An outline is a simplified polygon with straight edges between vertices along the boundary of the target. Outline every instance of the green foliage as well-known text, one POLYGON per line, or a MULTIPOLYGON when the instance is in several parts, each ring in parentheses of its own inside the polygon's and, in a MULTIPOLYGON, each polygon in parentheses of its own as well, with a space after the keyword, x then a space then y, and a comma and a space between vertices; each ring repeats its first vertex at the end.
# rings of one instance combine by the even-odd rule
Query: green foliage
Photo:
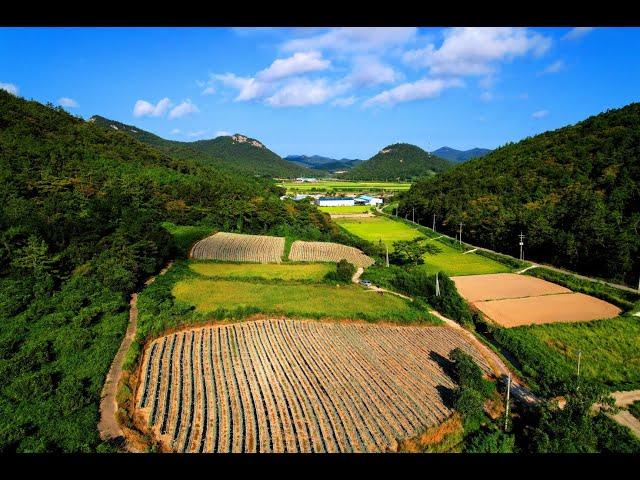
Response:
POLYGON ((640 420, 640 401, 637 401, 630 405, 628 409, 631 414, 635 417, 640 420))
POLYGON ((336 267, 336 271, 332 271, 328 272, 325 276, 325 280, 343 283, 350 283, 357 269, 353 264, 349 263, 346 259, 343 259, 338 262, 336 267))
POLYGON ((453 235, 459 222, 464 222, 464 238, 470 242, 518 257, 517 235, 522 231, 525 235, 525 252, 527 257, 590 275, 636 284, 640 270, 640 236, 636 233, 640 215, 640 103, 634 103, 620 109, 611 110, 571 126, 548 132, 514 143, 508 144, 480 158, 471 160, 435 177, 417 181, 402 199, 399 215, 411 214, 414 207, 417 217, 430 219, 435 212, 438 220, 438 230, 453 235))
POLYGON ((515 435, 506 433, 492 424, 490 427, 481 429, 468 436, 465 440, 465 445, 463 451, 465 453, 512 453, 516 450, 515 443, 515 435))
POLYGON ((428 243, 422 238, 417 238, 410 240, 393 241, 393 250, 389 257, 391 262, 401 265, 409 264, 414 266, 425 263, 424 256, 428 254, 434 255, 441 252, 441 250, 436 244, 428 243))
POLYGON ((341 178, 352 180, 368 181, 372 180, 387 181, 413 180, 426 175, 443 172, 453 165, 448 161, 433 155, 414 145, 403 143, 398 143, 387 146, 368 160, 358 164, 346 173, 340 175, 341 178))

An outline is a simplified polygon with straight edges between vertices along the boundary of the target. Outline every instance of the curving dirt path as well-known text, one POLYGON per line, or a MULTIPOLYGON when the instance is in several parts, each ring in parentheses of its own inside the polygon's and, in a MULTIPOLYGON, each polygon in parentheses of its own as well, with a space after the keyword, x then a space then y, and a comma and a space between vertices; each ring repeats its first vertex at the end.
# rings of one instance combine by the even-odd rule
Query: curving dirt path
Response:
MULTIPOLYGON (((122 368, 125 356, 131 345, 136 333, 138 312, 137 304, 138 292, 131 294, 130 304, 129 323, 124 337, 108 373, 101 393, 100 412, 100 419, 98 424, 98 428, 101 439, 105 441, 119 438, 124 436, 123 432, 117 420, 116 415, 118 407, 116 398, 118 385, 122 375, 122 368)), ((171 266, 173 262, 169 262, 158 274, 163 275, 171 266)), ((145 286, 153 283, 156 277, 151 277, 145 282, 145 286)))

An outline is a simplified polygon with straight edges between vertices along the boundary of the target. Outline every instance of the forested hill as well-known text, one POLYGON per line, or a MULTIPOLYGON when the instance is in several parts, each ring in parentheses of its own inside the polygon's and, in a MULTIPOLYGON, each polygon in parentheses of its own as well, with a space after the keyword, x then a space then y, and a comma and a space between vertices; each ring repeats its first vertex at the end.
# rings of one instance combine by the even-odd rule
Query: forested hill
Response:
POLYGON ((475 148, 467 150, 459 150, 445 146, 433 151, 432 154, 455 163, 461 163, 474 158, 481 157, 491 152, 491 149, 481 148, 475 148))
POLYGON ((104 450, 109 447, 100 443, 97 430, 99 396, 108 370, 127 326, 129 294, 172 255, 172 239, 160 222, 201 225, 206 229, 297 235, 309 239, 331 239, 337 228, 312 205, 278 200, 282 191, 269 182, 223 172, 186 160, 178 160, 115 129, 107 129, 73 116, 58 108, 20 99, 0 89, 0 452, 70 452, 104 450))
POLYGON ((384 181, 413 180, 426 175, 443 172, 452 166, 450 162, 435 156, 414 145, 403 143, 398 143, 386 147, 369 159, 355 166, 349 171, 341 175, 341 178, 363 181, 370 180, 384 181))
POLYGON ((504 252, 518 255, 518 235, 522 231, 525 235, 525 256, 531 259, 550 263, 585 273, 637 285, 640 268, 640 103, 635 103, 591 117, 575 125, 544 133, 513 144, 507 144, 482 158, 471 160, 433 179, 418 182, 412 186, 400 208, 404 214, 416 206, 416 217, 423 221, 429 221, 436 212, 440 227, 451 234, 460 221, 464 222, 463 240, 504 252))
POLYGON ((213 139, 190 142, 183 142, 164 139, 156 135, 136 127, 95 115, 89 121, 109 129, 124 132, 140 141, 160 149, 177 159, 191 159, 203 164, 222 168, 244 174, 282 178, 292 178, 300 176, 313 176, 314 172, 307 168, 284 160, 257 140, 238 134, 231 136, 220 136, 213 139))

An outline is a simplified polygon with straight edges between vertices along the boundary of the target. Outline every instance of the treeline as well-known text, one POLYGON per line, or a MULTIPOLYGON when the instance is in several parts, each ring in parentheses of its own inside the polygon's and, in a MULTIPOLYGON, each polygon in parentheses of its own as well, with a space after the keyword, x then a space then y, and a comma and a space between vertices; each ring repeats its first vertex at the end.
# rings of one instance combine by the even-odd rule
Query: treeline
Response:
POLYGON ((0 452, 87 451, 106 448, 99 440, 97 429, 99 398, 105 377, 127 325, 129 294, 158 269, 173 253, 172 237, 160 222, 200 225, 207 228, 250 233, 291 233, 304 238, 331 238, 337 227, 313 206, 279 201, 281 189, 250 177, 236 175, 165 154, 118 131, 76 118, 58 108, 24 100, 0 90, 0 452))
POLYGON ((637 285, 640 263, 640 104, 634 103, 623 108, 608 111, 579 123, 504 146, 479 159, 473 159, 434 178, 418 180, 404 196, 399 209, 399 215, 410 214, 415 206, 416 220, 429 225, 435 212, 438 229, 454 236, 459 223, 463 222, 463 240, 516 256, 520 253, 517 234, 525 234, 525 258, 547 262, 586 274, 637 285))
POLYGON ((403 143, 398 143, 387 146, 368 160, 356 165, 350 170, 338 177, 350 180, 365 181, 392 181, 413 180, 426 175, 443 172, 451 167, 452 163, 429 153, 414 145, 403 143))

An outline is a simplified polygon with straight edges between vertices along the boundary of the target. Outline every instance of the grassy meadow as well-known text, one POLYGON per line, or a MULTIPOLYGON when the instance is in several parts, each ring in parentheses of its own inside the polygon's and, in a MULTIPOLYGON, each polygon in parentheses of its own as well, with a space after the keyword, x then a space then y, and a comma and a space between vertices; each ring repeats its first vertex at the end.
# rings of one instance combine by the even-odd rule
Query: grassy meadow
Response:
MULTIPOLYGON (((421 267, 429 273, 434 273, 438 271, 442 271, 451 276, 507 272, 511 271, 509 267, 491 259, 473 253, 465 254, 435 239, 430 239, 429 243, 436 245, 441 251, 436 254, 426 254, 425 259, 425 264, 421 267)), ((369 218, 338 218, 333 221, 349 232, 373 243, 381 241, 389 247, 391 252, 393 242, 401 240, 409 240, 422 237, 427 238, 421 232, 405 223, 381 216, 377 216, 369 218)))
POLYGON ((331 214, 344 214, 365 213, 371 210, 372 208, 371 206, 363 205, 355 205, 353 206, 324 206, 318 207, 320 211, 331 214))
POLYGON ((323 279, 325 275, 331 271, 335 271, 335 265, 330 263, 303 263, 267 264, 237 263, 197 262, 191 261, 188 267, 197 274, 208 277, 221 278, 232 278, 239 279, 258 278, 270 280, 282 280, 286 281, 299 280, 306 280, 319 281, 323 279))
POLYGON ((362 182, 350 181, 328 180, 322 180, 312 183, 300 183, 293 181, 284 181, 277 184, 287 189, 287 193, 323 193, 332 191, 337 192, 366 193, 375 193, 405 191, 410 188, 411 183, 405 182, 362 182))

